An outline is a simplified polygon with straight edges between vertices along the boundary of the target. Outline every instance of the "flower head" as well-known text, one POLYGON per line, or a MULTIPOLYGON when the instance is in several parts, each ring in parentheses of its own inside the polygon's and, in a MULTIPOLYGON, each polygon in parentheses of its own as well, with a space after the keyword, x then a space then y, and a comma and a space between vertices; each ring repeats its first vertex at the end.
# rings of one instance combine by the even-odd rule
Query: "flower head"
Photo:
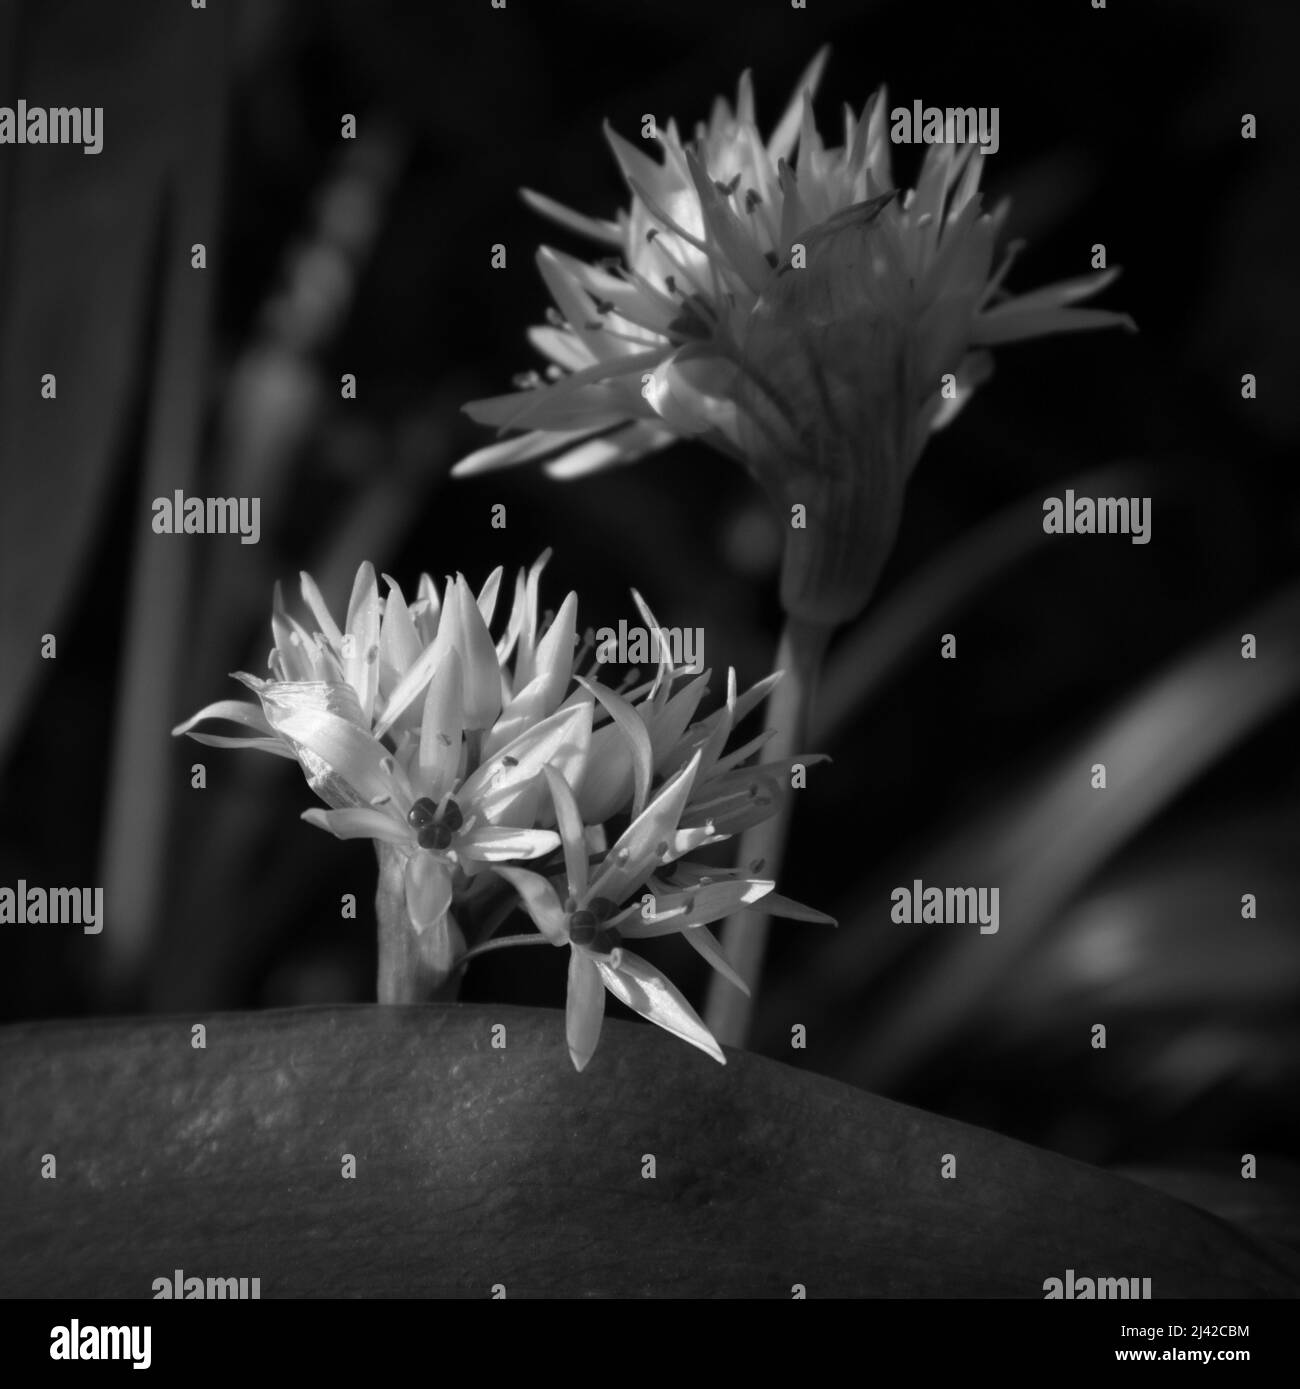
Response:
MULTIPOLYGON (((707 677, 674 666, 667 650, 651 680, 620 693, 601 684, 596 663, 579 674, 574 593, 547 622, 537 617, 542 559, 516 582, 515 601, 503 635, 491 637, 500 570, 476 596, 461 575, 448 579, 441 592, 426 578, 409 606, 393 580, 381 602, 371 566, 360 567, 344 625, 337 625, 310 576, 301 576, 306 619, 292 617, 277 591, 269 679, 237 673, 258 703, 219 700, 173 730, 212 745, 256 748, 294 759, 326 807, 305 810, 302 819, 341 838, 374 840, 380 858, 381 998, 417 999, 452 976, 468 953, 461 923, 486 873, 529 913, 547 941, 571 948, 568 1030, 575 1064, 585 1066, 598 1039, 605 989, 659 1025, 723 1060, 716 1042, 674 986, 620 942, 679 932, 716 970, 740 982, 706 925, 763 897, 777 914, 808 920, 830 919, 772 894, 774 884, 754 871, 712 869, 684 858, 774 813, 792 759, 756 765, 766 734, 727 750, 734 728, 772 689, 772 677, 741 695, 730 671, 724 707, 696 720, 707 677), (385 930, 395 933, 394 953, 385 958, 385 930), (223 721, 243 730, 236 734, 212 731, 223 721)), ((503 918, 497 902, 477 949, 519 942, 487 940, 503 918)), ((652 628, 655 619, 638 595, 637 601, 652 628)))
POLYGON ((302 593, 316 630, 289 615, 277 591, 269 681, 243 672, 235 676, 258 697, 258 704, 219 700, 174 729, 210 745, 257 748, 297 759, 312 789, 331 808, 304 811, 304 820, 343 839, 368 838, 396 853, 403 869, 406 914, 415 931, 442 933, 446 964, 463 944, 449 912, 457 889, 491 864, 532 859, 559 847, 555 831, 537 824, 538 809, 549 806, 540 777, 544 765, 555 765, 580 781, 591 735, 592 697, 580 689, 560 708, 570 684, 576 597, 571 594, 543 635, 538 635, 537 590, 543 559, 517 583, 514 612, 500 644, 489 633, 501 570, 476 598, 461 575, 448 580, 441 596, 426 575, 416 602, 408 606, 394 580, 381 605, 371 565, 359 569, 344 627, 337 626, 310 575, 302 575, 302 593), (217 720, 242 725, 252 736, 220 734, 201 727, 217 720))
POLYGON ((474 420, 516 433, 463 459, 460 474, 541 458, 554 475, 569 477, 643 456, 681 436, 696 436, 743 462, 783 511, 802 506, 804 525, 790 528, 782 582, 783 601, 790 612, 824 622, 844 621, 865 603, 893 543, 906 480, 930 432, 948 423, 991 370, 988 346, 1060 331, 1132 323, 1120 314, 1072 307, 1113 280, 1114 270, 1011 298, 1001 286, 1012 256, 994 268, 994 249, 1008 206, 984 212, 979 191, 983 157, 973 145, 933 145, 928 150, 914 190, 897 197, 890 171, 886 93, 878 92, 856 118, 846 109, 844 144, 827 149, 813 122, 812 101, 825 53, 806 71, 790 107, 767 142, 758 134, 750 76, 742 76, 735 111, 722 99, 688 145, 671 122, 657 134, 662 163, 606 130, 631 194, 631 206, 610 223, 586 218, 534 193, 526 195, 537 210, 618 250, 615 258, 592 265, 544 247, 537 263, 557 305, 550 323, 529 335, 548 362, 546 385, 534 373, 519 392, 466 405, 474 420))
POLYGON ((723 1053, 698 1016, 674 986, 648 962, 623 947, 622 941, 677 931, 710 936, 705 956, 729 971, 719 947, 706 930, 707 924, 771 892, 772 881, 740 877, 696 892, 638 896, 652 874, 713 837, 711 828, 683 829, 680 824, 701 759, 697 752, 632 822, 593 871, 587 857, 580 809, 565 779, 549 768, 545 774, 553 798, 564 851, 564 895, 545 877, 525 868, 503 868, 536 926, 552 944, 571 948, 565 1032, 575 1068, 582 1070, 595 1050, 602 1024, 606 989, 624 1004, 725 1064, 723 1053))

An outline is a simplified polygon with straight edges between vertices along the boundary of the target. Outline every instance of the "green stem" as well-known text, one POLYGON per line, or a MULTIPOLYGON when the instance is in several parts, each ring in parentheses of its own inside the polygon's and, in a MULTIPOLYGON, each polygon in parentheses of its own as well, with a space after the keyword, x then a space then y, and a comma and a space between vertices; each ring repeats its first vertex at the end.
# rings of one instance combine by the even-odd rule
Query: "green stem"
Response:
MULTIPOLYGON (((774 667, 785 672, 770 698, 769 717, 775 734, 765 749, 765 757, 775 760, 795 755, 805 737, 818 676, 833 627, 789 614, 783 630, 774 667)), ((741 1047, 747 1040, 751 1015, 762 970, 770 919, 759 907, 732 914, 723 927, 721 942, 724 952, 751 991, 749 998, 719 974, 711 977, 704 1020, 720 1044, 741 1047)), ((737 862, 743 869, 761 858, 763 878, 778 877, 788 835, 792 797, 782 795, 776 814, 743 833, 737 862)))

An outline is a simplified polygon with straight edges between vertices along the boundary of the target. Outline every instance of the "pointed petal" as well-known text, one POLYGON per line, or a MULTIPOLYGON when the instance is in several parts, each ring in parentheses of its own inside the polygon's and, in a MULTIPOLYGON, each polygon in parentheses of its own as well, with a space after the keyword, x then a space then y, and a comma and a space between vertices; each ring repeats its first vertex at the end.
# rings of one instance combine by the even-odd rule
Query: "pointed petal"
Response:
POLYGON ((615 246, 621 245, 623 239, 618 223, 599 220, 576 212, 545 196, 525 188, 521 190, 521 195, 526 203, 536 212, 575 232, 615 246))
POLYGON ((383 575, 389 589, 384 603, 383 618, 380 629, 380 664, 393 672, 393 681, 399 679, 418 658, 422 645, 400 586, 392 577, 383 575))
MULTIPOLYGON (((684 891, 662 894, 656 900, 657 915, 680 909, 682 914, 673 921, 675 930, 699 927, 723 918, 742 907, 756 902, 770 894, 775 885, 773 881, 756 878, 722 879, 693 887, 684 891)), ((642 938, 663 932, 642 930, 634 923, 622 931, 628 938, 642 938)))
POLYGON ((313 578, 303 570, 300 574, 301 590, 304 599, 316 620, 321 633, 336 651, 340 650, 342 645, 342 633, 333 619, 323 598, 313 578))
POLYGON ((357 692, 363 718, 367 726, 371 723, 379 676, 380 601, 374 567, 368 560, 358 569, 349 603, 346 635, 341 651, 345 677, 357 692))
POLYGON ((739 124, 746 125, 753 125, 756 119, 754 94, 752 74, 751 70, 747 69, 740 75, 736 106, 736 119, 739 124))
POLYGON ((1082 331, 1097 328, 1122 327, 1136 332, 1136 324, 1129 315, 1104 310, 1063 307, 1046 307, 1027 310, 1012 299, 994 310, 983 313, 976 320, 972 341, 980 345, 995 345, 1064 332, 1082 331))
POLYGON ((797 82, 786 110, 768 142, 768 152, 773 163, 780 159, 787 158, 794 147, 801 125, 804 93, 808 92, 815 97, 825 65, 829 56, 829 46, 822 46, 797 82))
POLYGON ((773 893, 763 899, 760 910, 769 915, 789 920, 796 920, 833 926, 838 924, 836 918, 779 894, 773 893))
POLYGON ((665 977, 645 960, 626 950, 618 950, 608 964, 598 958, 592 959, 607 989, 623 1003, 652 1022, 702 1050, 724 1065, 726 1058, 717 1042, 687 1001, 665 977))
POLYGON ((368 805, 393 795, 392 761, 385 747, 357 723, 359 716, 355 691, 349 685, 306 684, 290 685, 276 684, 258 690, 267 718, 276 731, 294 746, 308 783, 325 802, 336 808, 352 805, 368 805))
MULTIPOLYGON (((463 576, 458 575, 456 581, 456 632, 454 643, 464 662, 464 715, 466 728, 481 730, 490 728, 501 711, 501 674, 496 655, 496 648, 478 604, 463 576)), ((444 624, 451 615, 449 611, 443 618, 444 624)))
MULTIPOLYGON (((221 700, 208 705, 172 729, 172 736, 188 735, 196 725, 207 719, 222 720, 238 724, 253 730, 264 738, 273 736, 273 730, 259 706, 236 700, 221 700)), ((253 740, 230 737, 228 744, 234 746, 253 740)))
POLYGON ((783 675, 783 671, 776 671, 757 682, 736 699, 735 719, 737 723, 742 722, 748 714, 759 705, 779 682, 783 675))
POLYGON ((570 681, 575 650, 577 607, 577 593, 571 591, 566 597, 547 631, 538 643, 535 656, 534 679, 542 679, 544 692, 543 705, 544 713, 548 715, 558 706, 570 681))
POLYGON ((591 739, 586 770, 576 794, 582 817, 589 824, 598 824, 626 807, 635 790, 631 748, 626 738, 616 725, 609 723, 594 731, 591 739))
POLYGON ((706 927, 698 926, 683 932, 685 940, 719 973, 738 989, 747 997, 752 994, 748 984, 729 961, 720 943, 706 927))
POLYGON ((436 670, 426 693, 420 730, 418 755, 413 778, 414 786, 418 793, 438 801, 451 789, 458 775, 462 751, 463 715, 463 667, 458 651, 452 650, 436 670))
MULTIPOLYGON (((447 642, 440 647, 436 635, 401 678, 392 692, 374 728, 375 738, 382 738, 426 688, 438 664, 445 657, 447 642)), ((439 622, 439 633, 443 624, 439 622)))
MULTIPOLYGON (((451 475, 458 478, 476 475, 557 453, 570 445, 580 444, 591 436, 591 429, 582 428, 568 431, 536 430, 511 437, 483 447, 469 454, 453 467, 451 475)), ((471 402, 465 409, 469 414, 471 402)))
POLYGON ((490 627, 494 617, 499 590, 504 570, 502 566, 498 566, 489 576, 483 585, 477 597, 477 604, 485 624, 490 627))
POLYGON ((530 684, 536 674, 535 663, 538 617, 540 578, 553 553, 548 547, 529 569, 525 582, 524 601, 515 670, 517 689, 530 684))
POLYGON ((636 818, 611 849, 589 891, 589 896, 606 896, 617 902, 623 901, 671 852, 673 837, 690 794, 699 764, 698 752, 688 765, 665 785, 640 816, 636 818))
POLYGON ((534 814, 521 812, 536 803, 535 790, 539 788, 543 767, 551 765, 570 783, 580 778, 585 764, 591 733, 591 702, 563 709, 533 727, 483 764, 464 782, 458 795, 463 810, 481 815, 491 824, 532 822, 534 814))
POLYGON ((683 829, 709 824, 715 833, 730 835, 763 821, 775 813, 788 783, 760 768, 742 768, 713 779, 700 791, 698 800, 688 806, 683 815, 683 829))
POLYGON ((297 754, 283 742, 275 738, 244 737, 202 733, 188 730, 188 736, 193 740, 204 745, 220 748, 243 749, 254 749, 297 761, 297 754))
POLYGON ((712 179, 692 152, 687 153, 687 162, 700 204, 701 213, 712 240, 718 245, 730 268, 755 296, 761 295, 773 272, 756 241, 719 192, 712 179))
POLYGON ((582 818, 570 787, 555 769, 548 765, 543 770, 550 792, 556 815, 556 820, 564 852, 568 893, 573 899, 580 899, 586 890, 588 879, 588 862, 582 818))
POLYGON ((519 895, 522 906, 542 934, 554 945, 563 945, 568 942, 567 919, 555 889, 546 878, 530 870, 498 865, 493 870, 511 884, 519 895))
POLYGON ((657 938, 676 933, 681 930, 687 909, 679 903, 675 905, 665 905, 665 898, 657 898, 651 893, 645 892, 639 901, 633 903, 609 920, 608 926, 615 928, 626 938, 640 940, 657 938))
POLYGON ((455 841, 456 852, 466 859, 491 863, 534 859, 545 855, 560 847, 560 837, 555 831, 487 826, 480 826, 461 834, 455 841))
POLYGON ((302 812, 301 818, 315 827, 325 830, 341 840, 358 839, 371 839, 409 847, 413 841, 409 831, 395 816, 367 807, 354 807, 327 811, 315 808, 302 812))
POLYGON ((604 125, 604 133, 625 178, 630 184, 635 180, 653 190, 658 189, 663 180, 664 172, 663 166, 657 163, 613 130, 607 120, 604 125))
POLYGON ((634 780, 634 795, 631 814, 635 818, 644 810, 653 773, 653 755, 650 737, 644 721, 634 706, 615 692, 579 676, 576 681, 584 688, 588 689, 607 711, 620 731, 627 740, 631 754, 634 780))
POLYGON ((432 579, 427 573, 421 573, 419 580, 417 594, 417 603, 412 605, 412 616, 416 623, 422 644, 426 646, 434 640, 441 616, 441 599, 432 579))
POLYGON ((566 1010, 566 1039, 575 1069, 581 1072, 589 1061, 598 1043, 604 1012, 604 990, 601 976, 590 957, 576 947, 571 953, 569 965, 566 1010))
MULTIPOLYGON (((522 627, 527 592, 525 575, 521 569, 516 576, 515 593, 510 616, 506 631, 497 644, 498 662, 504 669, 516 647, 522 627)), ((516 691, 521 687, 517 677, 512 684, 516 691)))
POLYGON ((446 863, 435 854, 421 850, 408 857, 405 870, 405 891, 407 911, 418 934, 437 925, 445 915, 452 899, 452 878, 446 863))
MULTIPOLYGON (((653 700, 658 691, 671 676, 673 672, 671 653, 671 643, 660 641, 658 667, 656 677, 651 687, 648 698, 653 700)), ((630 590, 632 598, 642 617, 648 632, 656 632, 662 630, 649 606, 639 592, 634 588, 630 590)))
POLYGON ((557 480, 570 481, 612 466, 620 466, 632 462, 675 441, 676 437, 671 431, 639 421, 585 442, 544 463, 543 470, 547 476, 557 480))

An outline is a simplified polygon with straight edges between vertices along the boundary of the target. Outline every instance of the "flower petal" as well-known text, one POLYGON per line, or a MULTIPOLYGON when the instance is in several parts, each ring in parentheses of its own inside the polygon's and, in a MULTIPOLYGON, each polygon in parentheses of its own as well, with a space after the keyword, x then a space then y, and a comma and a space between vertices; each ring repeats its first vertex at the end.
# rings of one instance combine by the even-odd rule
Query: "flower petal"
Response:
POLYGON ((407 860, 404 877, 407 910, 415 930, 420 933, 438 925, 445 915, 452 899, 452 877, 446 863, 438 856, 431 852, 421 850, 412 854, 407 860))
POLYGON ((222 700, 208 705, 172 730, 172 736, 188 735, 196 741, 212 746, 237 748, 252 747, 296 760, 296 754, 277 737, 260 707, 242 701, 222 700), (192 732, 198 724, 208 719, 223 720, 254 730, 259 736, 253 737, 192 732))
POLYGON ((634 795, 631 812, 634 817, 640 815, 645 807, 653 772, 653 752, 649 733, 643 720, 635 707, 617 693, 579 676, 576 682, 591 693, 611 715, 615 724, 627 740, 631 754, 634 779, 634 795))
POLYGON ((532 808, 539 797, 542 768, 550 764, 570 783, 580 779, 584 768, 591 734, 592 705, 589 701, 556 712, 530 729, 484 763, 464 782, 457 796, 464 811, 480 814, 491 824, 533 822, 532 808))
POLYGON ((464 716, 467 729, 481 730, 490 728, 501 711, 501 674, 495 644, 478 603, 463 576, 457 575, 455 605, 443 617, 444 624, 454 615, 455 624, 453 642, 464 662, 464 716))
POLYGON ((588 897, 604 896, 621 903, 671 852, 672 840, 691 791, 700 760, 698 752, 686 767, 667 783, 641 814, 629 826, 608 854, 595 880, 589 887, 588 897))
POLYGON ((294 746, 308 783, 319 796, 334 808, 356 805, 367 806, 393 796, 392 758, 381 744, 354 720, 360 716, 356 696, 350 685, 303 684, 267 684, 259 692, 269 723, 294 746), (334 711, 342 708, 350 717, 334 711))
POLYGON ((420 731, 418 755, 413 783, 418 793, 439 801, 452 786, 458 775, 462 753, 463 713, 463 669, 459 654, 453 649, 437 668, 426 692, 420 731))
MULTIPOLYGON (((769 895, 775 885, 773 881, 756 878, 728 878, 701 884, 685 890, 660 894, 656 899, 656 915, 680 909, 682 914, 674 919, 673 929, 686 929, 702 926, 725 917, 742 907, 753 903, 769 895)), ((654 929, 640 929, 636 922, 622 929, 622 934, 630 938, 643 938, 664 933, 654 929)))
POLYGON ((343 840, 356 839, 371 839, 409 847, 413 841, 410 832, 397 818, 380 810, 367 807, 352 807, 327 811, 315 808, 302 812, 301 818, 309 824, 324 830, 343 840))
POLYGON ((536 212, 578 233, 615 246, 622 244, 622 235, 617 223, 599 220, 571 210, 548 197, 525 188, 521 190, 521 195, 526 203, 536 212))
POLYGON ((302 595, 318 624, 319 630, 336 652, 340 651, 342 646, 342 634, 331 614, 312 576, 304 571, 300 575, 301 589, 302 595))
POLYGON ((619 949, 608 963, 597 957, 592 959, 607 989, 624 1004, 657 1025, 702 1050, 722 1064, 726 1064, 726 1058, 714 1037, 678 990, 657 970, 642 958, 628 951, 619 949))
POLYGON ((554 831, 533 829, 518 829, 488 826, 480 826, 459 835, 455 842, 456 852, 468 859, 491 863, 515 860, 526 860, 544 856, 560 846, 560 838, 554 831))
POLYGON ((804 92, 815 95, 830 52, 828 45, 824 45, 816 54, 797 82, 786 110, 768 142, 768 152, 772 163, 788 157, 795 145, 801 127, 804 92))
POLYGON ((371 725, 379 672, 380 601, 374 566, 367 560, 358 570, 349 604, 346 636, 340 653, 343 659, 345 677, 356 691, 365 726, 371 725))
POLYGON ((588 862, 582 818, 569 785, 555 769, 549 765, 542 768, 550 791, 564 853, 568 893, 575 900, 581 898, 586 889, 588 880, 588 862))
POLYGON ((579 444, 543 464, 543 472, 554 479, 566 481, 585 476, 609 466, 619 466, 637 461, 644 456, 675 442, 676 436, 669 430, 643 420, 625 424, 615 430, 579 444))
POLYGON ((728 959, 720 943, 705 926, 697 926, 683 932, 684 938, 710 965, 714 969, 725 978, 745 996, 749 997, 751 993, 749 985, 737 971, 728 959))
POLYGON ((576 948, 571 951, 568 974, 568 987, 566 1007, 566 1039, 575 1069, 581 1072, 590 1060, 598 1042, 604 1015, 604 991, 601 974, 587 954, 576 948))
POLYGON ((385 600, 380 633, 380 666, 390 672, 394 683, 404 674, 419 656, 422 645, 409 609, 401 589, 396 580, 385 574, 384 578, 390 589, 385 600))
POLYGON ((493 870, 514 887, 525 910, 539 930, 553 945, 560 946, 568 943, 567 918, 554 887, 546 878, 530 870, 498 865, 493 870))

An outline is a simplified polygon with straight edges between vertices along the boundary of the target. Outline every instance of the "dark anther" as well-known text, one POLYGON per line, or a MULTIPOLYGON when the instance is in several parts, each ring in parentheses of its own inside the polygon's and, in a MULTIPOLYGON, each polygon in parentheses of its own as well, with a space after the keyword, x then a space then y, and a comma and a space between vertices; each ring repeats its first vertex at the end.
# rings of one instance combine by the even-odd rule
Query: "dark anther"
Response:
POLYGON ((593 898, 589 904, 589 910, 593 915, 595 920, 603 923, 615 914, 618 908, 616 903, 610 898, 601 896, 593 898))
POLYGON ((409 824, 418 831, 433 824, 437 815, 435 803, 427 797, 420 797, 412 806, 407 816, 409 824))
POLYGON ((453 799, 448 799, 442 811, 441 822, 447 829, 454 833, 460 829, 464 820, 463 814, 457 802, 453 799))
POLYGON ((422 827, 418 833, 418 842, 422 848, 438 850, 446 850, 450 845, 453 838, 453 832, 444 825, 437 824, 422 827))
POLYGON ((569 931, 572 942, 580 946, 590 946, 595 939, 598 931, 598 923, 594 913, 589 910, 585 909, 572 914, 569 921, 569 931))
POLYGON ((605 927, 596 931, 590 947, 595 953, 608 954, 619 946, 621 938, 617 929, 605 927))

